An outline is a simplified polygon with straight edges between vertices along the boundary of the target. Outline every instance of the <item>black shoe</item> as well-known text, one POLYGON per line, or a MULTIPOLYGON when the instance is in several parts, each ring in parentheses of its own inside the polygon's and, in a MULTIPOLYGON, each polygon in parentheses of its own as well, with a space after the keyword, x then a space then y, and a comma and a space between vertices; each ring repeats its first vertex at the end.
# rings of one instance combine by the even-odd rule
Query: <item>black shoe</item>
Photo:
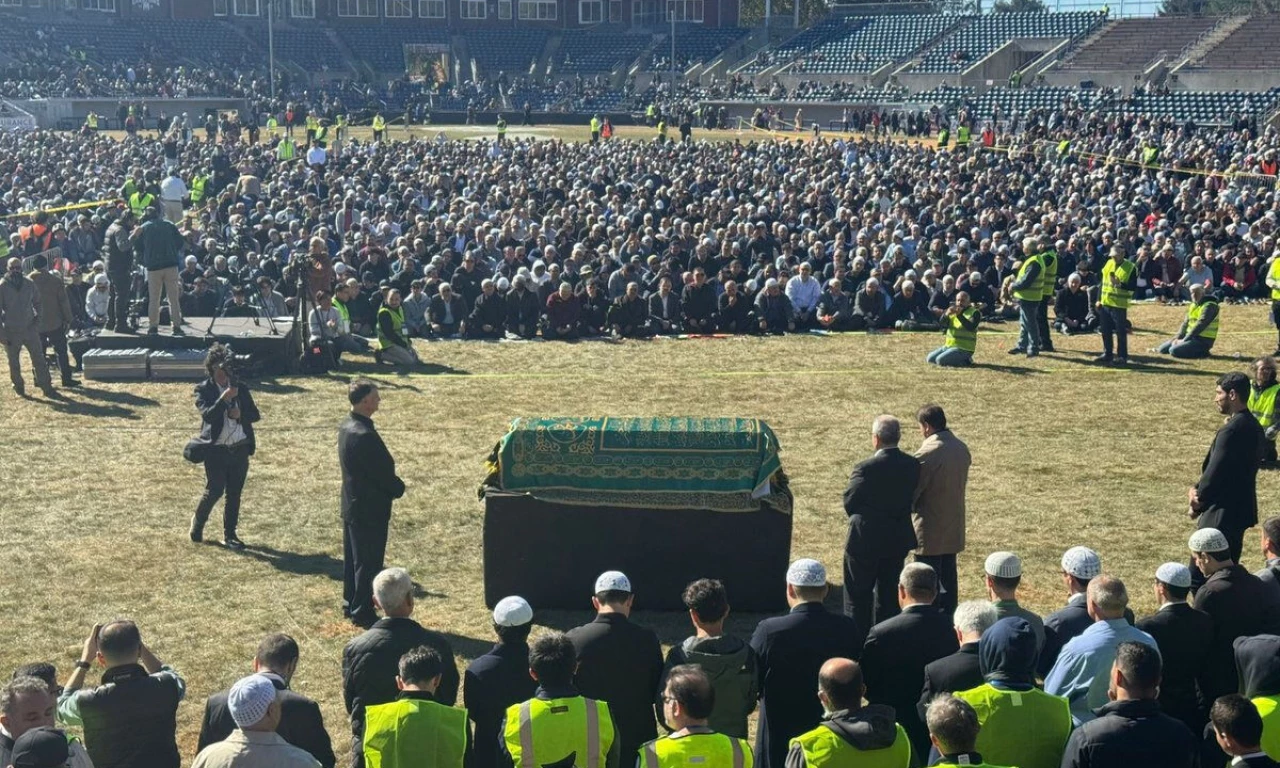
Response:
POLYGON ((54 398, 58 397, 57 390, 50 384, 40 387, 41 391, 46 397, 50 398, 54 398))
POLYGON ((356 613, 358 614, 352 614, 349 618, 352 624, 362 629, 367 630, 371 628, 375 624, 377 620, 376 616, 356 613))
POLYGON ((63 387, 74 388, 80 386, 80 382, 76 381, 73 379, 63 379, 61 384, 63 387))
POLYGON ((177 337, 182 337, 186 335, 184 330, 180 327, 173 327, 171 335, 177 337))
POLYGON ((235 551, 242 551, 245 549, 245 545, 235 534, 224 537, 223 544, 227 549, 235 551))
POLYGON ((25 385, 21 384, 16 384, 18 385, 14 385, 14 390, 16 394, 20 397, 26 397, 25 385))
POLYGON ((381 365, 383 363, 382 352, 380 351, 375 351, 374 356, 375 364, 381 365))
POLYGON ((1025 357, 1030 358, 1038 357, 1040 351, 1032 350, 1027 352, 1025 357))
POLYGON ((1008 354, 1012 355, 1016 355, 1025 354, 1026 351, 1025 348, 1021 348, 1016 346, 1009 349, 1008 354))
POLYGON ((1097 356, 1093 358, 1094 362, 1103 363, 1108 363, 1112 362, 1112 356, 1104 353, 1097 356))
POLYGON ((1125 356, 1120 356, 1116 358, 1116 363, 1123 365, 1128 365, 1128 358, 1125 356))
POLYGON ((193 517, 189 529, 189 537, 193 543, 200 543, 203 541, 202 528, 204 526, 199 525, 195 517, 193 517))
POLYGON ((152 327, 147 330, 146 335, 150 337, 154 336, 158 336, 159 333, 158 328, 152 327))
POLYGON ((1053 345, 1043 345, 1040 350, 1042 352, 1057 352, 1053 345))

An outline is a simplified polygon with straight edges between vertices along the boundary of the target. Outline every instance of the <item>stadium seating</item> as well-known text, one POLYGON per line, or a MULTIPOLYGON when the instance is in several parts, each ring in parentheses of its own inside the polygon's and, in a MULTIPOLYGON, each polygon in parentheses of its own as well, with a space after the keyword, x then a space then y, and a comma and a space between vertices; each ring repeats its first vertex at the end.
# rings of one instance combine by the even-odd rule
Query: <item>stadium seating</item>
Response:
MULTIPOLYGON (((732 45, 742 40, 747 34, 747 30, 738 28, 709 28, 696 25, 683 25, 678 28, 675 36, 676 62, 678 69, 683 70, 697 62, 710 62, 732 45)), ((649 62, 650 69, 664 71, 670 68, 671 41, 667 39, 657 46, 649 62)))
POLYGON ((1280 105, 1280 88, 1273 88, 1265 92, 1219 91, 1209 92, 1176 92, 1160 95, 1136 94, 1125 102, 1125 110, 1157 116, 1169 116, 1180 122, 1192 120, 1200 124, 1215 124, 1229 121, 1237 116, 1255 116, 1261 119, 1280 105))
MULTIPOLYGON (((307 23, 284 29, 277 27, 274 31, 274 43, 277 60, 287 61, 309 72, 340 72, 348 69, 347 63, 340 51, 331 41, 324 28, 317 24, 307 23)), ((250 35, 264 51, 267 47, 267 29, 265 25, 255 25, 249 29, 250 35)))
POLYGON ((847 32, 851 25, 856 26, 863 24, 866 20, 840 16, 828 16, 802 32, 779 45, 762 50, 755 59, 738 70, 745 74, 754 74, 776 64, 790 61, 797 56, 812 50, 833 37, 847 32))
POLYGON ((618 31, 613 32, 597 31, 569 31, 564 34, 557 56, 557 71, 564 73, 589 74, 609 72, 631 63, 652 43, 652 36, 645 34, 636 34, 618 31))
POLYGON ((1252 16, 1211 50, 1197 65, 1206 68, 1241 69, 1275 69, 1280 66, 1280 48, 1275 44, 1280 32, 1280 14, 1252 16))
POLYGON ((909 55, 941 33, 953 23, 953 19, 942 15, 891 16, 857 20, 845 31, 816 46, 810 56, 804 58, 801 71, 816 73, 860 73, 871 72, 889 63, 909 55))
POLYGON ((1144 67, 1162 53, 1177 57, 1183 50, 1216 24, 1217 18, 1156 17, 1126 19, 1120 20, 1077 52, 1062 65, 1061 69, 1102 70, 1120 70, 1144 67))
POLYGON ((404 44, 435 44, 448 45, 450 41, 449 31, 443 27, 424 27, 420 25, 394 24, 373 25, 367 24, 338 24, 335 28, 340 38, 352 52, 379 72, 392 72, 401 73, 405 71, 404 44))
POLYGON ((945 38, 927 53, 916 71, 927 73, 959 72, 985 57, 1011 40, 1022 38, 1077 38, 1089 33, 1106 19, 1100 12, 1081 12, 1060 13, 1000 13, 971 18, 967 23, 945 38))
POLYGON ((542 54, 547 42, 547 34, 544 30, 523 29, 519 30, 487 30, 466 35, 469 52, 484 75, 496 77, 500 71, 510 75, 529 73, 532 65, 542 54))

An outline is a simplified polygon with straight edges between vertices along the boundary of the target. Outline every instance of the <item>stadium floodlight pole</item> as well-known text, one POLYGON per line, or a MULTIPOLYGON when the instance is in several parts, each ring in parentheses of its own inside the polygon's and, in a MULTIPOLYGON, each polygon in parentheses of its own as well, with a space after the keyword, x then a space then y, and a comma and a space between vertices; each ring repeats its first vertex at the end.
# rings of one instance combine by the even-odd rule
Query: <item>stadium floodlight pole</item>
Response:
POLYGON ((276 94, 274 50, 273 17, 277 0, 268 0, 267 8, 268 14, 268 19, 267 23, 268 31, 269 67, 270 94, 273 101, 275 100, 276 94))
POLYGON ((671 97, 673 101, 676 97, 677 84, 676 79, 676 24, 675 3, 680 0, 669 0, 668 6, 671 28, 671 97))

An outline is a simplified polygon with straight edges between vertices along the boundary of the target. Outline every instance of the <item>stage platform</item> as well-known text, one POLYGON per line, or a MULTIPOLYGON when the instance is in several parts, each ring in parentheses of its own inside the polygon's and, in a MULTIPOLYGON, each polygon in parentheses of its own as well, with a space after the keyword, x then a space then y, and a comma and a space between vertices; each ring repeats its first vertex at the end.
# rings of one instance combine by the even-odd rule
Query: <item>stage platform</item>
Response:
POLYGON ((184 323, 185 336, 175 336, 168 325, 161 326, 155 336, 147 334, 148 321, 143 318, 137 333, 120 333, 109 330, 102 330, 93 335, 75 339, 70 343, 81 352, 91 349, 164 351, 198 349, 206 349, 216 343, 229 344, 236 355, 249 357, 251 365, 264 373, 280 373, 293 370, 300 351, 295 332, 295 321, 291 318, 191 318, 184 323))

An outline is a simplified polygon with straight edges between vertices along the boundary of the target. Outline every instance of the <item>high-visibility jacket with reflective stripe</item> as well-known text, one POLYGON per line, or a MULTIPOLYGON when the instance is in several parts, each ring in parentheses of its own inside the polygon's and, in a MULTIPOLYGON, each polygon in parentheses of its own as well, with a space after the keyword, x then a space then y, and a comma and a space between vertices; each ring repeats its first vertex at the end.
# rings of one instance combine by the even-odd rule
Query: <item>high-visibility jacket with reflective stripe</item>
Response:
POLYGON ((295 154, 295 145, 293 141, 287 137, 282 139, 277 148, 277 158, 280 160, 290 160, 294 158, 295 154))
POLYGON ((1263 721, 1263 731, 1260 745, 1265 753, 1274 760, 1280 759, 1280 695, 1259 697, 1251 699, 1263 721))
MULTIPOLYGON (((1280 286, 1280 257, 1276 257, 1272 262, 1268 271, 1268 279, 1280 286)), ((1271 287, 1271 299, 1274 301, 1280 301, 1280 288, 1271 287)))
POLYGON ((414 768, 419 765, 435 768, 463 768, 467 742, 468 718, 466 710, 446 706, 433 701, 421 699, 402 699, 366 708, 363 742, 365 768, 414 768))
POLYGON ((961 125, 957 130, 957 139, 956 143, 957 147, 967 146, 970 142, 971 135, 971 131, 969 127, 965 125, 961 125))
MULTIPOLYGON (((1212 304, 1217 307, 1217 302, 1207 298, 1198 303, 1194 303, 1188 308, 1187 319, 1187 328, 1188 332, 1199 324, 1202 315, 1207 305, 1212 304)), ((1212 340, 1216 338, 1219 328, 1220 312, 1213 317, 1205 329, 1199 334, 1200 338, 1212 340)))
MULTIPOLYGON (((958 348, 972 353, 976 351, 977 331, 966 329, 961 322, 959 315, 946 318, 949 322, 946 333, 944 346, 958 348)), ((962 314, 965 319, 975 324, 979 321, 979 312, 972 307, 964 309, 962 314)))
POLYGON ((1123 260, 1118 266, 1113 259, 1109 259, 1102 269, 1102 279, 1101 302, 1103 306, 1121 309, 1129 308, 1133 290, 1123 287, 1131 277, 1136 269, 1135 264, 1127 259, 1123 260), (1113 286, 1111 279, 1114 275, 1117 285, 1113 286))
POLYGON ((128 203, 135 216, 141 217, 146 209, 151 206, 155 198, 153 194, 141 192, 135 192, 129 196, 128 203))
POLYGON ((1021 281, 1033 262, 1039 265, 1040 270, 1034 281, 1020 289, 1014 290, 1014 295, 1021 301, 1041 301, 1044 282, 1044 266, 1038 255, 1027 254, 1024 259, 1018 275, 1017 281, 1021 281))
POLYGON ((385 129, 385 122, 384 118, 379 115, 373 118, 372 123, 372 128, 376 131, 380 131, 385 129))
POLYGON ((907 768, 911 763, 911 748, 907 735, 900 724, 895 724, 896 734, 894 742, 888 747, 871 750, 861 750, 848 743, 844 738, 824 724, 790 741, 792 746, 799 745, 803 753, 807 768, 907 768))
POLYGON ((606 703, 579 696, 546 700, 535 698, 507 708, 504 740, 516 768, 539 768, 544 765, 561 762, 572 756, 573 768, 604 768, 607 756, 615 738, 615 729, 606 703))
POLYGON ((384 333, 381 320, 384 315, 391 317, 392 330, 397 338, 403 338, 404 312, 403 305, 394 309, 388 306, 383 306, 378 310, 377 337, 379 344, 379 349, 386 350, 398 345, 384 333))
POLYGON ((1059 266, 1058 261, 1058 254, 1051 249, 1038 254, 1041 264, 1042 300, 1047 301, 1054 299, 1059 266))
POLYGON ((193 177, 190 188, 190 194, 192 205, 198 205, 204 200, 205 194, 205 188, 209 181, 209 177, 201 175, 193 177))
POLYGON ((666 736, 647 743, 639 750, 642 768, 753 768, 753 756, 750 748, 744 740, 717 733, 693 733, 678 737, 666 736))
POLYGON ((1275 383, 1264 389, 1260 390, 1252 386, 1248 402, 1248 409, 1264 429, 1271 426, 1275 423, 1274 414, 1277 394, 1280 393, 1280 383, 1275 383))
POLYGON ((1021 691, 999 688, 987 683, 976 688, 953 694, 971 705, 977 714, 981 729, 974 750, 996 765, 1015 765, 1021 768, 1059 768, 1067 741, 1072 729, 1072 718, 1067 700, 1036 689, 1021 691))

